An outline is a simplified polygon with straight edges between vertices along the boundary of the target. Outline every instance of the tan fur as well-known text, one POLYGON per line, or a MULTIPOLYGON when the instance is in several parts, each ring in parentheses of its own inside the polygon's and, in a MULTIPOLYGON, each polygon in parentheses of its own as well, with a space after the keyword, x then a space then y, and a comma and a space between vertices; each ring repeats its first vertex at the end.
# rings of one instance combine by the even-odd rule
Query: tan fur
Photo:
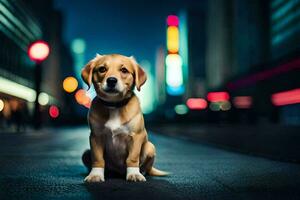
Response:
MULTIPOLYGON (((128 57, 116 54, 102 56, 98 55, 86 65, 82 71, 82 78, 89 86, 93 83, 97 96, 92 102, 88 117, 89 125, 91 129, 90 141, 91 151, 92 167, 97 168, 104 168, 124 174, 127 167, 132 168, 140 168, 140 171, 154 175, 165 175, 167 174, 152 167, 155 156, 155 147, 148 139, 147 132, 144 126, 144 119, 140 108, 140 104, 138 98, 134 94, 132 90, 134 84, 139 91, 141 87, 145 82, 147 78, 145 73, 133 57, 128 57), (111 95, 105 91, 105 83, 108 77, 115 77, 118 81, 118 87, 119 93, 111 95), (119 108, 113 108, 103 105, 101 99, 108 102, 117 102, 125 99, 130 98, 127 104, 119 108), (127 71, 123 73, 124 67, 127 71), (104 73, 100 68, 105 69, 104 73)), ((132 174, 126 178, 130 181, 141 181, 145 180, 142 174, 132 174)), ((91 174, 86 179, 87 182, 93 182, 101 179, 93 177, 91 174)))

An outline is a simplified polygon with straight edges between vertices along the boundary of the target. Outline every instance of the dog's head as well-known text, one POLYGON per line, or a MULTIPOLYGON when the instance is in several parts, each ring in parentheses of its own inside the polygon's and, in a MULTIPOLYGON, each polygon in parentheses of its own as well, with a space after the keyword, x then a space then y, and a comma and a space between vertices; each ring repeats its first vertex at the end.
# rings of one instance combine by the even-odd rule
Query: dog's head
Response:
POLYGON ((105 55, 97 55, 97 56, 89 62, 83 69, 81 75, 83 80, 89 87, 93 84, 97 94, 101 99, 108 101, 119 101, 129 96, 136 85, 137 90, 140 91, 141 86, 144 84, 147 78, 145 73, 143 69, 141 68, 133 57, 128 57, 121 55, 117 54, 105 55))

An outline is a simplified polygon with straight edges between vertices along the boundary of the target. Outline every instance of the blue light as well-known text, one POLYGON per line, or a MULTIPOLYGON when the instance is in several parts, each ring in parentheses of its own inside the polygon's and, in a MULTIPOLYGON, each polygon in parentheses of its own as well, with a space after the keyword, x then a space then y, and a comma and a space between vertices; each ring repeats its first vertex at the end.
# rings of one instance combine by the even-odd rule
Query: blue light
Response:
POLYGON ((273 40, 271 41, 272 45, 276 45, 282 42, 288 38, 289 37, 290 37, 295 34, 295 33, 300 31, 300 27, 299 25, 294 27, 293 27, 289 29, 288 29, 282 33, 277 35, 271 39, 273 40))
POLYGON ((274 20, 272 21, 277 20, 284 15, 298 4, 300 2, 297 0, 290 0, 290 1, 282 6, 276 11, 272 14, 271 19, 274 20))
POLYGON ((290 21, 291 22, 300 16, 300 10, 295 11, 297 12, 293 12, 288 15, 280 21, 273 26, 272 28, 272 32, 274 33, 281 30, 279 29, 283 29, 285 26, 289 25, 290 21))
POLYGON ((172 96, 178 96, 183 94, 185 89, 184 90, 184 86, 182 85, 178 87, 175 87, 167 86, 167 93, 172 96))

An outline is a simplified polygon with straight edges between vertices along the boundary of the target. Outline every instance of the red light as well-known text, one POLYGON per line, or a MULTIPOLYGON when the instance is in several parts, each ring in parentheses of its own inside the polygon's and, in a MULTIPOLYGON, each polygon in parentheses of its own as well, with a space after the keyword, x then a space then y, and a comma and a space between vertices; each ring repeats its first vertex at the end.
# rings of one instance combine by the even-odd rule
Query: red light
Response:
POLYGON ((250 96, 235 96, 233 102, 235 107, 241 109, 247 109, 251 107, 252 105, 252 97, 250 96))
POLYGON ((59 115, 59 110, 57 106, 51 105, 53 106, 50 106, 49 110, 49 114, 51 118, 57 118, 59 115))
POLYGON ((272 100, 273 105, 278 106, 288 105, 293 104, 300 103, 300 88, 295 89, 291 90, 290 90, 273 94, 271 97, 271 102, 272 100))
POLYGON ((191 98, 189 99, 188 99, 186 103, 189 109, 194 110, 201 110, 206 109, 207 105, 207 103, 205 99, 199 98, 191 98))
POLYGON ((45 60, 48 56, 50 51, 49 45, 44 41, 39 40, 31 44, 28 49, 28 55, 30 58, 32 60, 36 62, 41 62, 45 60))
POLYGON ((178 26, 179 24, 179 20, 177 16, 173 15, 169 15, 167 18, 167 25, 170 26, 178 26))
POLYGON ((230 97, 228 93, 229 92, 209 92, 207 96, 207 100, 211 102, 215 102, 228 101, 230 97))
POLYGON ((253 84, 260 81, 268 79, 281 74, 286 73, 290 71, 300 69, 300 59, 297 59, 285 64, 279 66, 272 69, 263 71, 256 74, 253 74, 244 78, 237 80, 238 81, 228 83, 227 86, 228 89, 233 90, 253 84))

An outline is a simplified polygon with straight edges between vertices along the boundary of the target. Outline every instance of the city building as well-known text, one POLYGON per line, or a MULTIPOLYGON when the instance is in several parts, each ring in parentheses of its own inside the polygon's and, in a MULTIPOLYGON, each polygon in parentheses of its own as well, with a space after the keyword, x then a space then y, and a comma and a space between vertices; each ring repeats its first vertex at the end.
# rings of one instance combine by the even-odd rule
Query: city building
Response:
MULTIPOLYGON (((37 0, 28 0, 12 1, 4 0, 0 2, 0 38, 1 42, 0 51, 0 98, 4 103, 4 107, 3 112, 12 113, 19 108, 21 112, 29 112, 22 121, 27 122, 32 121, 30 117, 33 113, 34 107, 34 102, 36 98, 35 83, 35 63, 29 59, 27 53, 29 45, 36 40, 44 40, 50 45, 50 54, 46 61, 42 63, 42 82, 41 89, 42 93, 41 98, 39 95, 40 108, 46 121, 50 120, 48 113, 48 109, 50 105, 57 105, 60 109, 65 103, 61 82, 63 74, 61 73, 62 65, 67 62, 66 59, 72 59, 69 57, 62 57, 66 54, 62 38, 62 16, 60 12, 55 10, 53 4, 52 0, 39 1, 37 0)), ((8 119, 10 114, 1 113, 1 120, 6 115, 8 119)))

